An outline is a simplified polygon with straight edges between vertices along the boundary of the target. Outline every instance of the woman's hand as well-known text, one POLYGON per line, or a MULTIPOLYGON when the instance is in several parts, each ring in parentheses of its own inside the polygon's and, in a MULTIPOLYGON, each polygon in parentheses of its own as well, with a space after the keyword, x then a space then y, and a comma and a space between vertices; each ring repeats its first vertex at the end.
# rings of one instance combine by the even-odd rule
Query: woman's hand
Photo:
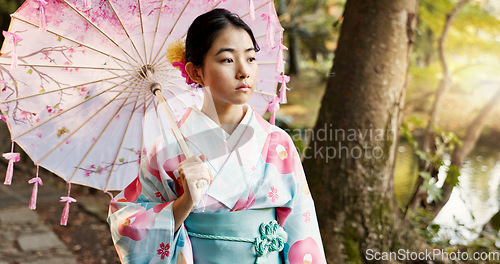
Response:
POLYGON ((200 156, 193 156, 187 159, 180 163, 178 169, 184 191, 183 196, 188 195, 185 197, 187 202, 191 202, 194 207, 197 204, 201 198, 204 188, 212 182, 213 178, 210 171, 205 163, 206 158, 204 154, 200 156))
POLYGON ((204 187, 211 183, 213 179, 212 174, 205 164, 206 157, 202 154, 200 157, 196 156, 193 156, 180 163, 178 169, 180 176, 182 185, 184 189, 184 193, 173 203, 173 212, 175 223, 175 231, 177 231, 181 225, 188 216, 194 206, 198 203, 201 198, 204 187))

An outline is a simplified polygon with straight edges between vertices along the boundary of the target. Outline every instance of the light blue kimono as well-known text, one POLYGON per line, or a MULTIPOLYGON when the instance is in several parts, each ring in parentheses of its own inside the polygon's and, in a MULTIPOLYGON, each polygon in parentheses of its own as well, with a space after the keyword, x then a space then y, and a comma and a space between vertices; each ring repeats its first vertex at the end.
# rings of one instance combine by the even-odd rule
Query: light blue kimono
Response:
MULTIPOLYGON (((281 240, 285 243, 281 252, 273 251, 259 259, 269 258, 269 263, 326 263, 312 198, 309 191, 299 156, 291 139, 286 132, 275 126, 271 125, 252 109, 248 109, 243 119, 232 134, 228 134, 203 113, 195 109, 190 108, 179 123, 180 130, 185 137, 188 145, 195 155, 205 154, 207 158, 207 165, 215 179, 189 217, 175 233, 172 202, 184 192, 178 177, 177 166, 185 158, 172 135, 158 142, 147 152, 147 158, 141 164, 141 171, 137 179, 133 182, 112 201, 110 208, 109 222, 114 243, 123 263, 215 263, 220 256, 223 264, 229 259, 233 263, 254 263, 258 253, 254 242, 229 242, 223 240, 200 238, 198 234, 228 237, 239 237, 251 241, 260 236, 258 228, 261 223, 267 223, 275 219, 287 234, 287 239, 281 240), (205 217, 217 213, 225 213, 245 210, 268 212, 263 216, 244 216, 234 219, 249 219, 248 223, 241 220, 241 227, 235 226, 234 232, 224 233, 224 224, 230 224, 217 218, 207 221, 219 229, 203 227, 199 216, 205 217), (213 243, 225 246, 214 249, 213 243), (235 256, 245 256, 243 262, 235 256), (210 230, 215 230, 216 234, 208 234, 210 230)), ((260 253, 270 251, 263 248, 260 253)))

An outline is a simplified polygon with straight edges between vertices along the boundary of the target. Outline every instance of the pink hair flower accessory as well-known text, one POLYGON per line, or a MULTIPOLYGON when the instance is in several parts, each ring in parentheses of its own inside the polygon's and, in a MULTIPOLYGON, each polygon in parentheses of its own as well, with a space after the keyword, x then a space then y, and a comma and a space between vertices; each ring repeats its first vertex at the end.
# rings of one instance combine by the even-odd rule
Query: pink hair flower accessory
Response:
POLYGON ((187 84, 190 85, 195 84, 195 83, 189 76, 185 69, 185 44, 184 40, 180 39, 177 40, 172 42, 168 47, 166 53, 166 57, 169 63, 174 67, 180 70, 181 71, 181 75, 185 78, 187 84))
POLYGON ((195 82, 191 79, 190 78, 185 69, 185 63, 183 62, 173 62, 172 65, 173 66, 179 69, 181 72, 182 77, 184 77, 188 85, 194 84, 195 82))

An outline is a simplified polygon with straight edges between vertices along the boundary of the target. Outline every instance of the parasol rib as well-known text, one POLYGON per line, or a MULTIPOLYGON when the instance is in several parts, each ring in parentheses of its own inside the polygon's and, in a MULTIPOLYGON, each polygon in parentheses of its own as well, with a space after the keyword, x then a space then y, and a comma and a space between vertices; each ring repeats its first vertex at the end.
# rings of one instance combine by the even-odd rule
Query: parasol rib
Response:
MULTIPOLYGON (((207 12, 209 12, 215 9, 219 6, 221 2, 218 2, 217 4, 212 7, 210 11, 207 12)), ((187 31, 186 31, 181 38, 185 38, 187 34, 187 31)))
POLYGON ((120 46, 117 42, 91 21, 80 11, 75 7, 69 3, 68 2, 67 0, 61 0, 65 3, 74 11, 78 14, 96 29, 107 38, 117 47, 125 54, 131 58, 138 66, 139 64, 135 59, 134 57, 133 57, 120 46))
MULTIPOLYGON (((63 91, 68 89, 75 88, 91 84, 98 83, 102 81, 108 81, 108 80, 120 78, 121 77, 109 77, 111 78, 96 81, 85 83, 77 85, 70 86, 52 90, 43 92, 44 93, 39 93, 16 98, 7 100, 5 101, 1 101, 0 104, 10 103, 10 102, 23 100, 26 99, 39 96, 43 96, 43 95, 52 93, 57 92, 63 91)), ((111 83, 113 82, 108 82, 111 83)))
POLYGON ((16 140, 21 137, 41 126, 50 121, 71 110, 81 105, 86 102, 99 96, 112 89, 116 87, 117 86, 113 86, 105 90, 104 90, 95 95, 92 96, 87 99, 82 101, 77 104, 58 113, 54 115, 40 123, 32 127, 26 131, 25 131, 19 135, 15 136, 12 137, 12 140, 16 140))
MULTIPOLYGON (((100 70, 104 70, 123 71, 127 71, 126 69, 120 68, 110 68, 100 67, 88 66, 68 65, 49 65, 37 64, 19 63, 18 66, 29 67, 36 67, 43 68, 41 67, 56 68, 66 68, 83 69, 100 70)), ((5 66, 11 65, 11 63, 1 62, 0 61, 0 65, 7 65, 5 66)))
MULTIPOLYGON (((148 97, 144 95, 142 96, 136 96, 137 99, 129 102, 130 103, 128 103, 123 106, 128 106, 133 103, 137 102, 143 99, 146 100, 148 99, 148 97)), ((134 111, 138 110, 134 108, 133 111, 134 111)))
POLYGON ((152 57, 153 55, 154 49, 154 45, 156 40, 156 36, 158 31, 160 18, 164 0, 161 0, 160 6, 158 10, 158 15, 156 23, 156 25, 151 46, 151 52, 149 57, 149 61, 153 61, 152 57))
MULTIPOLYGON (((37 162, 35 162, 35 164, 39 164, 44 160, 54 151, 65 142, 68 140, 76 133, 85 125, 104 109, 106 107, 116 99, 120 94, 119 94, 105 104, 86 120, 71 133, 66 137, 59 143, 53 148, 37 162)), ((126 102, 125 100, 124 104, 126 102)))
MULTIPOLYGON (((121 97, 115 100, 127 100, 132 98, 136 98, 136 101, 145 97, 145 95, 140 96, 142 95, 141 94, 137 94, 132 96, 121 97)), ((134 101, 130 102, 133 103, 134 103, 134 101)))
POLYGON ((257 62, 258 65, 265 65, 276 64, 276 62, 257 62))
MULTIPOLYGON (((170 126, 173 133, 186 158, 193 156, 193 155, 186 144, 182 135, 171 113, 171 111, 161 91, 161 88, 157 88, 153 86, 152 89, 153 92, 159 101, 161 106, 163 109, 165 113, 170 126)), ((158 85, 159 87, 159 84, 155 84, 158 85)))
MULTIPOLYGON (((172 33, 173 27, 169 34, 165 40, 165 41, 158 52, 158 54, 156 54, 155 61, 153 64, 157 67, 162 67, 164 64, 165 66, 165 58, 160 59, 158 62, 156 62, 156 59, 161 51, 167 40, 168 36, 170 36, 170 33, 172 33), (161 63, 158 65, 156 64, 159 63, 161 63)), ((270 3, 268 2, 272 2, 273 1, 269 1, 255 8, 255 10, 258 10, 264 7, 270 3)), ((283 28, 278 28, 280 29, 275 30, 275 34, 276 33, 283 31, 283 28)), ((242 18, 250 14, 249 12, 248 12, 241 16, 241 18, 242 18)), ((214 7, 213 5, 212 10, 216 8, 220 3, 219 1, 214 7)), ((264 37, 267 35, 263 35, 255 38, 255 39, 262 38, 260 37, 264 37)), ((187 32, 181 37, 182 38, 186 37, 187 33, 187 32)))
POLYGON ((173 95, 173 99, 174 98, 178 100, 183 104, 186 106, 189 106, 188 103, 186 103, 183 99, 182 100, 180 96, 176 96, 174 92, 169 89, 165 89, 173 95))
MULTIPOLYGON (((283 28, 279 28, 274 31, 275 35, 277 33, 279 33, 285 30, 283 28)), ((266 37, 267 36, 265 33, 264 35, 256 36, 255 37, 256 40, 262 38, 266 37)))
POLYGON ((140 18, 141 28, 143 40, 143 41, 144 59, 146 60, 146 64, 148 63, 147 58, 148 57, 147 55, 146 42, 144 28, 144 24, 143 20, 142 15, 141 1, 139 0, 138 1, 139 17, 140 18))
MULTIPOLYGON (((263 7, 269 4, 269 2, 273 2, 273 0, 269 1, 255 8, 254 10, 258 10, 263 7)), ((243 18, 250 14, 248 11, 247 13, 244 13, 246 14, 240 16, 240 18, 243 18)), ((222 2, 217 3, 213 8, 212 6, 212 10, 218 7, 218 5, 222 2)), ((187 32, 185 32, 183 36, 183 39, 187 34, 187 32)))
POLYGON ((275 94, 265 92, 261 91, 254 91, 254 93, 256 93, 268 96, 277 97, 277 95, 275 94))
MULTIPOLYGON (((132 117, 134 116, 135 112, 136 111, 132 111, 128 120, 127 125, 122 137, 118 148, 116 152, 116 154, 113 160, 112 166, 109 172, 107 181, 106 182, 106 186, 105 184, 104 190, 106 190, 107 186, 108 185, 110 180, 119 155, 121 150, 126 136, 129 128, 131 124, 132 117)), ((134 106, 134 110, 137 105, 137 100, 135 105, 134 106)), ((140 153, 142 153, 142 147, 140 150, 140 153)))
MULTIPOLYGON (((161 65, 156 67, 159 67, 164 66, 166 58, 164 57, 160 57, 160 59, 157 63, 156 61, 157 58, 163 47, 166 43, 167 40, 174 28, 180 18, 180 15, 179 17, 169 33, 165 39, 162 46, 161 47, 158 51, 157 56, 156 54, 154 65, 156 66, 158 62, 161 65)), ((222 2, 218 2, 217 4, 213 6, 211 10, 212 10, 218 7, 218 5, 222 2)), ((186 8, 189 5, 189 1, 184 8, 184 9, 181 14, 181 16, 184 12, 186 8)), ((187 33, 186 31, 181 38, 181 39, 186 37, 187 33)))
POLYGON ((97 144, 102 136, 107 130, 112 122, 116 117, 121 110, 123 106, 122 104, 112 116, 104 128, 99 135, 95 140, 91 146, 78 165, 72 174, 72 176, 67 180, 70 181, 71 181, 78 171, 79 170, 80 170, 83 163, 87 158, 90 153, 97 144))
MULTIPOLYGON (((123 60, 113 56, 108 53, 110 52, 107 53, 96 48, 83 43, 63 35, 51 30, 47 29, 46 32, 50 33, 58 37, 60 37, 77 44, 88 48, 102 54, 106 56, 109 56, 114 59, 128 64, 127 62, 123 60)), ((14 15, 13 14, 12 17, 20 21, 30 25, 38 28, 38 25, 18 17, 14 15)))
POLYGON ((107 0, 108 3, 113 11, 113 12, 117 18, 122 28, 126 35, 127 35, 128 39, 132 45, 143 65, 145 65, 145 63, 142 58, 136 46, 127 30, 124 25, 121 18, 120 17, 116 11, 111 1, 107 0))
MULTIPOLYGON (((151 64, 154 66, 156 65, 157 61, 157 59, 160 53, 165 45, 173 30, 175 28, 181 17, 184 13, 188 5, 190 4, 191 0, 189 0, 186 4, 183 9, 180 13, 172 27, 167 35, 166 35, 165 39, 162 44, 151 64)), ((161 10, 160 8, 160 12, 161 14, 161 10)))

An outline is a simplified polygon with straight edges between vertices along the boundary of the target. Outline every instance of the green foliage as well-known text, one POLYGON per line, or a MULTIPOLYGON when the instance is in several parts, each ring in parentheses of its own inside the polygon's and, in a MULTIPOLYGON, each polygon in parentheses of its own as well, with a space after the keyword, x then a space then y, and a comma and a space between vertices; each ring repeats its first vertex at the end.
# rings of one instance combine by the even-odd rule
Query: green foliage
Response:
POLYGON ((438 186, 437 188, 436 182, 432 177, 430 173, 425 171, 418 172, 420 177, 424 178, 423 185, 424 188, 432 199, 434 201, 438 201, 442 200, 442 191, 438 186))
MULTIPOLYGON (((446 51, 452 53, 474 55, 488 53, 492 53, 496 56, 500 55, 498 49, 498 41, 496 38, 500 32, 500 20, 493 14, 491 9, 484 6, 484 3, 477 1, 471 1, 461 9, 453 23, 446 40, 446 51)), ((451 12, 459 1, 443 0, 438 1, 430 0, 422 0, 419 6, 419 18, 418 37, 423 38, 429 35, 425 31, 430 30, 436 41, 442 33, 443 27, 446 20, 446 15, 451 12)))
POLYGON ((434 216, 433 214, 429 212, 422 208, 419 208, 411 218, 412 222, 416 229, 416 231, 430 243, 435 242, 438 237, 438 233, 441 227, 438 225, 432 223, 434 216))
POLYGON ((458 167, 454 165, 450 165, 448 168, 448 172, 447 177, 445 181, 451 185, 451 186, 455 187, 459 185, 459 180, 460 172, 458 167))
POLYGON ((290 17, 282 18, 281 22, 285 29, 285 43, 290 49, 288 34, 293 34, 294 37, 298 39, 299 53, 304 60, 326 62, 332 59, 331 55, 334 51, 340 30, 342 12, 345 2, 344 0, 327 0, 323 1, 311 0, 292 1, 290 0, 279 0, 278 3, 280 16, 289 11, 290 17))
MULTIPOLYGON (((421 149, 414 137, 410 125, 421 130, 424 126, 424 122, 420 119, 413 116, 402 123, 401 132, 402 136, 404 136, 411 146, 419 160, 427 163, 431 165, 432 169, 438 171, 442 166, 446 166, 447 172, 446 182, 450 183, 454 187, 458 185, 460 173, 458 167, 453 165, 446 165, 444 158, 450 155, 456 146, 461 146, 462 142, 454 132, 446 132, 444 131, 435 136, 435 151, 429 152, 421 149)), ((427 193, 432 199, 434 201, 440 201, 442 198, 442 189, 436 185, 437 181, 431 174, 429 171, 420 171, 419 176, 423 178, 423 184, 422 186, 427 193)))

